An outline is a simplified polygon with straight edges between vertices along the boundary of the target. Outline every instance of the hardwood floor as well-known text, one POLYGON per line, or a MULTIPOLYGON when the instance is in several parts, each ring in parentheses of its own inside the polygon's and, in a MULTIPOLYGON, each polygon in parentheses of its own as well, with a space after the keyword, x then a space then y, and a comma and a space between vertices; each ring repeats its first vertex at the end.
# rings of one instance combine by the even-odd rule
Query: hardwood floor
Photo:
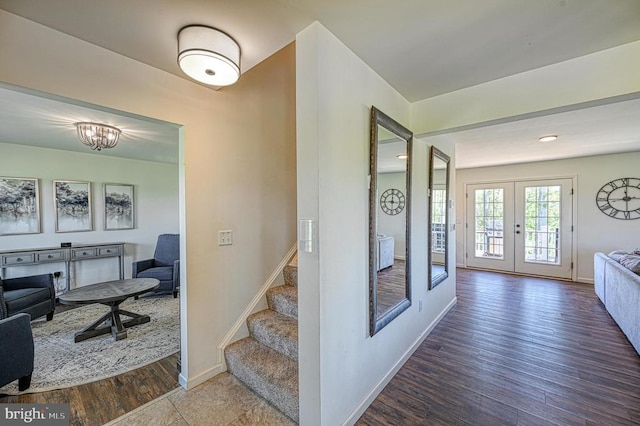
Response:
POLYGON ((406 269, 404 260, 395 259, 393 266, 384 269, 378 272, 377 277, 377 286, 376 297, 377 305, 376 312, 378 319, 390 308, 395 306, 406 297, 406 269))
MULTIPOLYGON (((70 403, 71 418, 70 425, 83 426, 95 426, 102 425, 155 399, 178 387, 178 371, 176 365, 179 355, 177 353, 159 361, 129 372, 107 379, 74 387, 45 392, 15 396, 6 396, 0 395, 0 403, 70 403)), ((55 315, 77 306, 57 305, 55 315)))
POLYGON ((178 387, 176 362, 179 354, 174 354, 159 361, 129 372, 108 379, 69 388, 39 393, 0 397, 0 403, 70 403, 71 418, 70 425, 87 426, 102 425, 178 387))
POLYGON ((640 425, 640 358, 595 295, 591 285, 470 270, 457 269, 458 304, 433 331, 358 421, 360 425, 640 425))

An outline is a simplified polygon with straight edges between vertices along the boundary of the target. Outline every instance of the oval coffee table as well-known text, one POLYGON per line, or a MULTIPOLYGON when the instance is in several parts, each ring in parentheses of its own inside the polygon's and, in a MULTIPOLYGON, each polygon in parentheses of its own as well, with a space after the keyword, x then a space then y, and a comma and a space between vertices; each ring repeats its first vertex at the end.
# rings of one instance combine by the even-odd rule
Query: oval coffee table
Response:
POLYGON ((74 341, 78 342, 104 334, 111 333, 116 341, 126 338, 127 334, 126 328, 132 326, 149 322, 151 318, 147 315, 142 315, 120 309, 119 305, 128 298, 146 293, 159 287, 159 280, 152 278, 139 278, 111 281, 89 285, 74 289, 59 296, 60 303, 71 305, 81 305, 99 303, 110 307, 111 311, 82 330, 76 333, 74 341), (132 318, 125 321, 121 321, 120 314, 132 318), (103 327, 99 326, 106 323, 103 327))

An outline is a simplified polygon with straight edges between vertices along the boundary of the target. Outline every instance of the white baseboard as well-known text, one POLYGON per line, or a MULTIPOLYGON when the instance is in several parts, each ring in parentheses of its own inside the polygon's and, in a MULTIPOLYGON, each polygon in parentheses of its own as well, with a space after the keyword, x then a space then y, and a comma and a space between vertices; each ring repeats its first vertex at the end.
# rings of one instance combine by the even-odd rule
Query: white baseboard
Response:
POLYGON ((224 364, 220 363, 194 377, 188 379, 181 373, 179 376, 179 383, 184 389, 188 390, 193 388, 201 384, 223 372, 226 371, 224 364))
POLYGON ((414 342, 398 361, 394 364, 392 368, 366 396, 362 402, 357 406, 355 410, 343 423, 343 425, 354 425, 379 394, 416 350, 449 311, 454 307, 457 302, 457 296, 444 309, 429 325, 425 330, 414 342))

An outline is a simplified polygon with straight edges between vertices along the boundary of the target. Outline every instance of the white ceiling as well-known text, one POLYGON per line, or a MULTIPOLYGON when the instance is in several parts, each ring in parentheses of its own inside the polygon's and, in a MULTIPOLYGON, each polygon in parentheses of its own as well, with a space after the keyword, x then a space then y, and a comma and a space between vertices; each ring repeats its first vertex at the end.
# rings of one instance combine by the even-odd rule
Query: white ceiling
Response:
MULTIPOLYGON (((232 35, 240 44, 242 51, 242 72, 246 71, 295 39, 296 34, 317 19, 411 102, 577 57, 640 39, 640 1, 633 0, 405 0, 398 2, 383 0, 126 0, 0 0, 0 8, 182 77, 176 62, 177 32, 181 27, 191 24, 203 24, 217 27, 232 35)), ((543 120, 525 121, 489 128, 459 132, 452 136, 458 145, 458 166, 486 165, 528 161, 545 158, 551 150, 532 148, 530 137, 546 133, 562 134, 558 144, 567 144, 574 139, 574 146, 560 145, 556 151, 593 152, 609 145, 610 137, 603 138, 603 132, 617 135, 618 141, 611 144, 611 153, 623 149, 639 150, 637 126, 627 120, 601 117, 600 126, 589 126, 590 121, 580 124, 578 116, 553 119, 555 115, 543 120), (466 151, 474 153, 466 163, 466 151), (571 129, 565 118, 574 120, 571 129), (524 148, 532 152, 531 156, 525 155, 524 148)), ((619 113, 602 109, 602 113, 619 113)))
POLYGON ((640 98, 609 104, 526 119, 440 135, 433 138, 447 138, 455 143, 456 151, 456 168, 469 168, 571 158, 627 152, 640 151, 640 98), (546 135, 557 135, 558 139, 553 142, 542 143, 537 139, 546 135))
POLYGON ((14 87, 0 84, 0 142, 26 145, 79 152, 157 162, 178 163, 178 126, 173 124, 150 119, 72 100, 34 92, 19 91, 14 87), (120 140, 117 146, 109 150, 93 151, 79 141, 74 123, 81 121, 97 122, 118 127, 121 131, 120 140))

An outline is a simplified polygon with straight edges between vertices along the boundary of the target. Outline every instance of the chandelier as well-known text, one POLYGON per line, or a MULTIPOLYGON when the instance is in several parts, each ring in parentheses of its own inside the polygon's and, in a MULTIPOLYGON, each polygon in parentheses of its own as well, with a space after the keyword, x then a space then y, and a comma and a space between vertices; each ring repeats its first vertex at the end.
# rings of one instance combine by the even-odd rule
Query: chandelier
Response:
POLYGON ((94 150, 100 151, 103 149, 113 148, 117 145, 121 131, 117 128, 105 124, 86 122, 73 123, 77 129, 77 134, 80 141, 94 150))

